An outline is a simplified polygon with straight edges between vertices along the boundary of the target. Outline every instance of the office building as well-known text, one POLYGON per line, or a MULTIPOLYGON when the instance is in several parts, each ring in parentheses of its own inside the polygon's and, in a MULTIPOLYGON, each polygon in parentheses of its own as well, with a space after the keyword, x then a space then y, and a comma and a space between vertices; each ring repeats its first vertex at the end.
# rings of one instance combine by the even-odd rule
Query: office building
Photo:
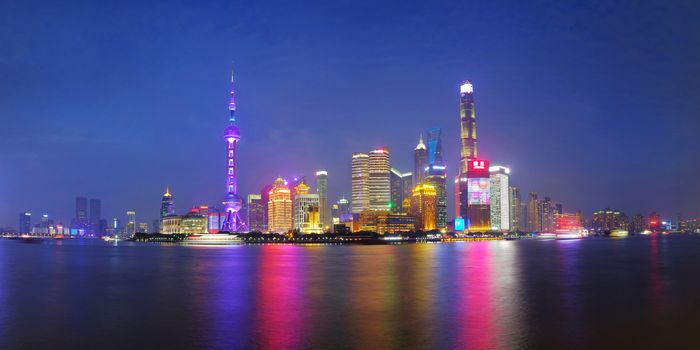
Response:
POLYGON ((165 217, 166 216, 173 215, 174 213, 174 203, 172 194, 169 191, 169 187, 166 187, 166 190, 162 197, 161 203, 160 216, 161 219, 165 217))
POLYGON ((466 225, 469 231, 476 232, 483 232, 491 230, 490 218, 491 214, 490 208, 491 204, 489 161, 485 160, 473 159, 469 162, 466 175, 467 193, 468 198, 467 203, 467 216, 466 225))
POLYGON ((322 233, 323 231, 319 218, 320 216, 319 210, 320 196, 317 194, 313 194, 309 193, 309 188, 302 182, 295 187, 295 191, 293 207, 293 217, 294 230, 301 233, 322 233))
POLYGON ((506 167, 496 165, 489 167, 490 177, 490 194, 491 198, 490 213, 491 228, 495 231, 510 231, 510 214, 511 210, 509 188, 509 179, 510 169, 506 167))
POLYGON ((366 210, 359 214, 359 231, 375 232, 381 234, 393 234, 405 232, 412 232, 415 228, 415 217, 402 213, 392 213, 386 210, 382 211, 378 210, 366 210))
POLYGON ((177 215, 172 214, 166 216, 161 219, 160 232, 162 234, 181 234, 180 226, 181 222, 181 217, 177 215))
POLYGON ((351 197, 352 201, 352 213, 359 213, 370 208, 369 185, 369 155, 365 153, 353 153, 352 158, 352 193, 351 197))
POLYGON ((427 148, 423 141, 423 137, 422 132, 419 137, 419 141, 417 145, 414 150, 414 161, 413 182, 413 186, 423 182, 425 175, 426 170, 428 166, 428 153, 427 148))
POLYGON ((510 219, 510 231, 515 232, 519 232, 522 228, 521 229, 522 216, 521 201, 520 190, 516 187, 511 186, 509 189, 509 197, 510 211, 509 215, 510 219))
POLYGON ((529 196, 529 200, 527 206, 527 227, 528 231, 533 232, 538 232, 542 231, 541 216, 541 209, 540 202, 538 199, 538 194, 534 192, 530 192, 529 196))
POLYGON ((615 230, 627 230, 628 228, 627 216, 622 212, 618 210, 614 210, 609 208, 595 211, 592 216, 591 225, 592 230, 598 233, 603 233, 615 230))
POLYGON ((199 212, 195 210, 191 210, 188 214, 180 216, 180 233, 189 235, 198 234, 204 234, 208 233, 208 217, 199 213, 199 212))
POLYGON ((126 220, 126 225, 124 235, 125 233, 125 237, 130 238, 136 233, 136 220, 135 215, 136 215, 135 211, 127 211, 126 214, 127 219, 126 220))
POLYGON ((88 209, 88 199, 84 197, 77 197, 75 204, 75 216, 72 227, 79 230, 86 230, 89 228, 88 209))
POLYGON ((31 213, 29 212, 24 212, 19 214, 19 222, 18 233, 21 234, 28 234, 32 232, 31 219, 31 213))
POLYGON ((426 183, 416 185, 413 190, 410 202, 410 214, 415 218, 416 230, 429 231, 437 228, 437 193, 434 186, 426 183))
POLYGON ((265 215, 264 216, 265 205, 263 205, 262 198, 261 194, 248 194, 247 199, 248 214, 247 221, 248 229, 252 232, 265 232, 265 227, 264 223, 265 215))
POLYGON ((268 209, 268 228, 269 232, 280 233, 285 233, 292 229, 292 209, 291 192, 282 178, 278 176, 275 180, 272 188, 269 192, 268 209))
POLYGON ((379 210, 384 211, 390 209, 391 203, 390 167, 389 150, 385 148, 379 148, 369 152, 368 168, 369 174, 369 206, 371 210, 379 210))
POLYGON ((540 203, 541 208, 540 209, 540 213, 541 217, 540 219, 543 231, 552 232, 555 228, 555 217, 556 209, 554 204, 550 197, 545 197, 540 203))
POLYGON ((391 197, 391 207, 390 211, 395 212, 402 212, 403 210, 402 206, 405 198, 410 198, 412 189, 413 175, 412 173, 403 173, 394 168, 391 168, 390 172, 391 181, 390 179, 391 197))
POLYGON ((320 220, 324 231, 326 230, 330 230, 332 223, 330 210, 330 206, 328 202, 328 174, 326 170, 321 170, 316 172, 316 192, 319 198, 319 204, 320 220))

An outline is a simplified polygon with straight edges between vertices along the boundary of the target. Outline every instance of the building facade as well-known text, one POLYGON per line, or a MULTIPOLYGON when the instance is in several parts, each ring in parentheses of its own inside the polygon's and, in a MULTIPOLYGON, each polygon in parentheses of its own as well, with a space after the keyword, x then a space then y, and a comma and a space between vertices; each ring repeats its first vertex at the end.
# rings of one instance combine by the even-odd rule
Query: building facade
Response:
POLYGON ((389 210, 391 205, 390 162, 388 149, 384 148, 379 148, 369 152, 368 171, 369 169, 369 206, 371 210, 378 210, 382 211, 389 210))
POLYGON ((359 213, 370 208, 369 185, 369 155, 365 153, 353 153, 352 158, 352 163, 351 167, 352 173, 352 191, 351 195, 352 203, 352 213, 359 213))
POLYGON ((510 220, 510 231, 517 232, 521 230, 522 215, 521 202, 520 190, 516 187, 511 186, 509 189, 509 194, 510 214, 509 212, 510 220))
POLYGON ((427 148, 423 141, 422 132, 419 137, 419 141, 417 145, 414 150, 414 160, 413 183, 414 186, 418 184, 423 182, 428 165, 428 153, 427 148))
POLYGON ((247 224, 249 231, 254 232, 265 232, 265 226, 264 221, 265 217, 264 213, 265 207, 263 204, 261 194, 249 194, 247 197, 247 204, 248 208, 247 219, 247 224))
POLYGON ((316 192, 319 198, 319 210, 320 220, 323 230, 330 230, 332 223, 330 208, 328 200, 328 173, 324 170, 320 170, 315 173, 316 177, 316 192))
POLYGON ((429 231, 437 228, 437 193, 435 187, 430 184, 424 183, 416 185, 413 191, 410 203, 410 213, 415 218, 416 230, 429 231))
POLYGON ((490 177, 490 194, 491 198, 490 215, 491 226, 493 231, 509 231, 511 222, 510 215, 511 209, 509 187, 509 179, 510 169, 506 167, 496 165, 489 167, 490 177))
POLYGON ((268 232, 285 233, 292 229, 292 208, 291 193, 284 180, 279 176, 274 182, 273 186, 269 193, 268 208, 268 232))

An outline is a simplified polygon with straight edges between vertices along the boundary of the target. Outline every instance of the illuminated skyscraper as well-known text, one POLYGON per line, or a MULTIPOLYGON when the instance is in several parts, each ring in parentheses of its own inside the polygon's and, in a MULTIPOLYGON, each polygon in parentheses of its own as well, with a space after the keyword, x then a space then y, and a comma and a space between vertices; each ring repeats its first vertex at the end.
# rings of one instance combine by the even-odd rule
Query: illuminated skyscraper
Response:
POLYGON ((225 128, 224 137, 227 147, 227 153, 226 194, 225 199, 222 203, 224 206, 225 218, 222 224, 221 231, 226 232, 233 232, 246 231, 247 227, 239 214, 240 209, 243 207, 243 201, 237 194, 237 167, 236 154, 237 144, 240 139, 240 131, 235 116, 236 107, 234 95, 234 76, 232 70, 229 109, 229 125, 225 128))
POLYGON ((511 209, 509 195, 509 179, 510 169, 502 166, 492 166, 489 168, 490 176, 490 194, 491 198, 490 213, 490 218, 492 230, 497 231, 506 231, 510 230, 510 213, 511 209))
POLYGON ((328 201, 328 175, 327 171, 320 170, 316 172, 316 191, 318 195, 319 199, 319 209, 320 221, 322 225, 324 230, 330 229, 331 225, 331 220, 330 209, 328 201))
POLYGON ((291 193, 284 180, 280 177, 275 179, 273 187, 269 192, 268 211, 268 228, 269 232, 284 233, 292 229, 292 208, 291 193))
POLYGON ((313 233, 317 234, 323 232, 320 222, 319 203, 319 194, 311 194, 306 192, 304 193, 299 193, 294 196, 294 203, 293 207, 294 217, 294 229, 301 233, 313 233))
POLYGON ((125 237, 129 238, 133 236, 136 232, 136 220, 135 215, 136 215, 135 211, 128 211, 126 212, 127 220, 125 230, 125 237))
POLYGON ((428 166, 425 174, 424 183, 432 185, 435 189, 436 193, 436 220, 435 224, 437 229, 442 229, 446 227, 447 211, 446 184, 446 167, 442 155, 442 141, 440 128, 433 128, 428 130, 427 134, 428 138, 427 150, 428 156, 428 166))
POLYGON ((169 187, 166 187, 166 190, 162 197, 161 203, 160 216, 161 221, 165 216, 172 215, 174 214, 174 206, 173 197, 171 193, 169 191, 169 187))
POLYGON ((369 204, 371 210, 389 210, 391 203, 390 169, 389 150, 385 148, 381 148, 370 151, 368 164, 369 174, 369 204))
POLYGON ((352 213, 359 213, 370 208, 369 195, 369 155, 365 153, 353 153, 352 158, 352 213))
POLYGON ((460 85, 460 96, 459 100, 460 116, 460 127, 461 145, 460 156, 461 160, 460 165, 460 173, 466 173, 468 170, 468 162, 477 157, 476 125, 474 104, 473 87, 471 81, 467 80, 460 85))
POLYGON ((413 190, 410 205, 410 212, 416 221, 416 229, 424 231, 429 231, 438 228, 436 220, 437 216, 437 194, 436 189, 432 185, 423 183, 424 184, 418 184, 413 190))
POLYGON ((413 180, 413 184, 416 185, 423 182, 425 175, 426 169, 428 166, 428 153, 427 148, 423 141, 423 137, 422 132, 419 137, 419 141, 417 145, 414 150, 414 165, 413 180))
POLYGON ((247 198, 248 214, 247 222, 249 230, 259 232, 265 232, 265 226, 263 222, 265 218, 264 211, 266 206, 262 203, 262 196, 259 194, 249 194, 247 198))
POLYGON ((521 230, 522 217, 521 198, 519 188, 511 186, 509 188, 510 218, 510 229, 513 233, 521 230))
POLYGON ((489 164, 487 160, 472 159, 468 164, 468 169, 466 175, 467 199, 467 221, 466 219, 467 228, 471 231, 481 232, 491 230, 490 215, 490 208, 491 202, 489 164))
POLYGON ((550 197, 545 197, 540 203, 540 220, 543 231, 551 231, 555 229, 555 206, 553 202, 550 197))

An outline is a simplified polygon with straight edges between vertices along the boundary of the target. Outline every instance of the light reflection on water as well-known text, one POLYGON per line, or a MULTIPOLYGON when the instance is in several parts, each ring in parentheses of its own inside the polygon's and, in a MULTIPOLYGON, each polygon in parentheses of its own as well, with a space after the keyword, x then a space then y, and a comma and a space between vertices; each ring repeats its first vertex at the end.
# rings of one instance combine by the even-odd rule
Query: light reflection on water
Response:
POLYGON ((268 349, 301 348, 475 348, 593 348, 622 344, 639 346, 691 344, 699 340, 696 332, 686 331, 700 324, 700 312, 690 306, 700 301, 700 284, 694 274, 700 272, 700 238, 653 237, 612 240, 594 238, 568 241, 514 241, 372 246, 316 246, 270 245, 223 247, 202 247, 121 243, 117 246, 90 241, 32 245, 0 240, 0 348, 43 348, 76 343, 103 348, 253 348, 268 349), (634 336, 641 331, 655 334, 654 339, 642 341, 634 336))

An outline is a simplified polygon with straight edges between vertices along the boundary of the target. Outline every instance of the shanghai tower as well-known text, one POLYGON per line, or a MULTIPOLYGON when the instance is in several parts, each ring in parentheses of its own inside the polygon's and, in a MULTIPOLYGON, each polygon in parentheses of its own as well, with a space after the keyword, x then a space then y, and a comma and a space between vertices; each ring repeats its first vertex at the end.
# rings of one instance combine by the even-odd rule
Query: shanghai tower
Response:
POLYGON ((470 80, 465 80, 460 86, 460 95, 459 99, 461 139, 460 160, 460 173, 466 173, 468 169, 467 165, 469 161, 477 157, 476 125, 474 105, 473 86, 470 80))
POLYGON ((229 107, 229 121, 224 133, 224 138, 226 142, 227 159, 226 168, 226 195, 223 204, 225 212, 225 218, 221 225, 221 232, 240 232, 246 230, 246 225, 241 218, 239 212, 243 205, 242 199, 237 194, 237 171, 236 152, 237 144, 240 139, 240 131, 235 116, 236 107, 234 95, 234 76, 232 69, 231 78, 230 98, 229 107))

